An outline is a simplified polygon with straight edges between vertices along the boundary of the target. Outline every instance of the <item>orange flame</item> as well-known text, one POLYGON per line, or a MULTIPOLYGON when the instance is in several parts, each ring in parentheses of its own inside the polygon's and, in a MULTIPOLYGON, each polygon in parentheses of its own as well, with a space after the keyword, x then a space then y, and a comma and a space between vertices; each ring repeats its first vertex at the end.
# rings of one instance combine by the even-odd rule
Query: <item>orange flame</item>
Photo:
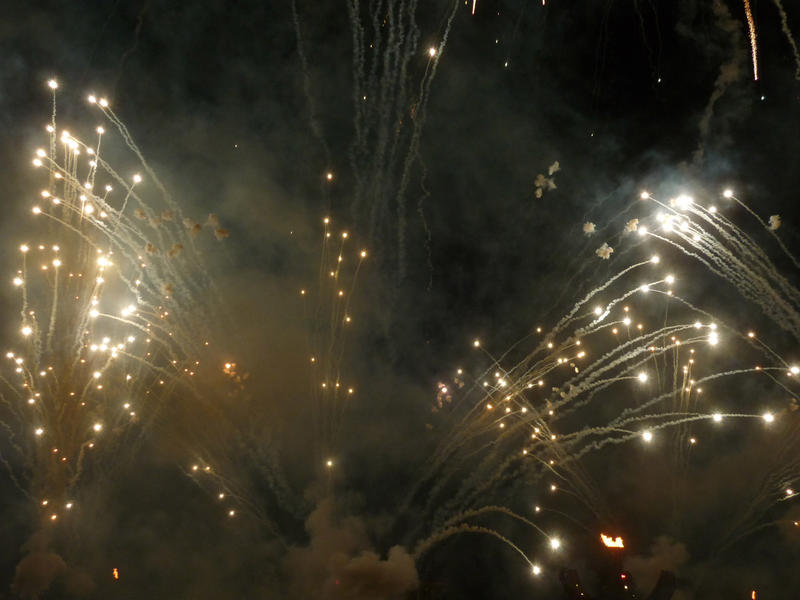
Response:
POLYGON ((119 578, 119 572, 117 568, 113 568, 112 573, 113 578, 116 580, 120 579, 119 578))
POLYGON ((624 544, 622 538, 618 536, 614 538, 601 533, 600 536, 603 543, 606 547, 613 548, 624 548, 624 544))

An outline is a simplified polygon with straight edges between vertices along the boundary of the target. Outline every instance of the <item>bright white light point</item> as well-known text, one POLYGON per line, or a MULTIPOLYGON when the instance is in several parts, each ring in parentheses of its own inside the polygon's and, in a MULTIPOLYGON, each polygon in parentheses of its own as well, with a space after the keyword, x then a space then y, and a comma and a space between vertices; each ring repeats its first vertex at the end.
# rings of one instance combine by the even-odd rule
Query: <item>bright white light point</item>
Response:
POLYGON ((130 407, 130 403, 124 403, 123 406, 125 409, 129 409, 130 407))
POLYGON ((478 347, 480 347, 480 340, 477 340, 477 339, 473 341, 473 346, 477 348, 478 347))
POLYGON ((29 251, 29 247, 26 245, 24 244, 20 246, 20 251, 24 253, 25 253, 29 251))
POLYGON ((554 537, 555 538, 550 538, 549 542, 552 549, 555 550, 559 549, 561 545, 561 543, 559 539, 554 537))
POLYGON ((99 371, 95 371, 93 374, 93 378, 96 379, 100 378, 101 374, 99 371))
POLYGON ((37 215, 41 213, 41 209, 37 206, 34 206, 32 209, 33 214, 37 214, 37 215))
POLYGON ((645 442, 651 442, 653 438, 653 435, 651 431, 647 430, 642 433, 642 437, 645 442))
POLYGON ((69 510, 70 509, 72 508, 73 504, 72 502, 68 502, 65 506, 65 508, 69 510))
POLYGON ((644 284, 639 287, 641 292, 646 293, 649 291, 649 285, 645 284, 644 284))
POLYGON ((23 279, 19 277, 15 277, 12 281, 15 286, 21 286, 23 283, 23 279))
POLYGON ((637 375, 637 379, 641 382, 646 382, 648 378, 647 374, 643 372, 642 372, 637 375))
POLYGON ((645 226, 639 226, 637 230, 638 235, 643 237, 644 236, 648 233, 647 227, 645 226))
POLYGON ((235 514, 235 510, 230 510, 228 513, 228 514, 230 517, 234 517, 236 513, 235 514))
POLYGON ((640 195, 640 198, 643 200, 648 199, 650 196, 649 192, 645 191, 642 191, 640 195))
POLYGON ((95 423, 93 426, 93 430, 96 432, 98 432, 102 430, 102 424, 98 423, 95 423))
POLYGON ((625 317, 623 320, 623 323, 627 326, 631 324, 631 320, 629 317, 625 317))
POLYGON ((92 318, 95 318, 99 315, 99 311, 96 309, 91 309, 89 313, 92 318))
POLYGON ((107 99, 103 98, 102 97, 99 101, 100 106, 105 107, 109 106, 108 105, 108 103, 107 99))
POLYGON ((135 183, 139 183, 143 180, 142 179, 141 175, 137 174, 134 174, 133 177, 133 182, 135 183))
POLYGON ((773 414, 769 412, 765 412, 762 416, 765 422, 769 423, 773 422, 775 418, 773 414))
POLYGON ((787 496, 791 496, 795 493, 793 489, 791 488, 787 488, 785 491, 787 496))
POLYGON ((685 209, 689 207, 693 203, 693 198, 687 195, 679 195, 676 200, 677 203, 680 208, 685 209))
POLYGON ((792 366, 791 368, 790 366, 790 371, 792 374, 796 374, 800 373, 800 367, 796 366, 792 366))
POLYGON ((44 429, 42 428, 38 428, 34 430, 35 435, 40 436, 44 433, 44 429))
POLYGON ((326 467, 330 468, 331 467, 333 466, 333 460, 330 460, 330 459, 326 461, 326 467))
POLYGON ((650 260, 650 262, 654 264, 658 264, 660 261, 660 256, 658 255, 653 255, 650 260))
POLYGON ((673 275, 667 275, 665 279, 666 283, 670 284, 674 283, 675 279, 673 275))
POLYGON ((58 84, 56 80, 54 79, 52 79, 48 81, 47 84, 50 88, 54 90, 58 88, 58 84))
POLYGON ((541 568, 538 566, 540 565, 533 565, 532 567, 532 571, 533 575, 538 576, 541 572, 541 568))
POLYGON ((696 321, 693 325, 694 327, 698 329, 702 327, 702 324, 698 321, 696 321))
POLYGON ((62 264, 60 260, 61 259, 54 259, 52 262, 52 263, 54 267, 58 267, 62 264))
POLYGON ((722 420, 722 415, 719 413, 714 413, 712 419, 716 422, 721 422, 722 420))
MULTIPOLYGON (((327 172, 326 174, 326 178, 329 182, 330 181, 333 179, 333 173, 331 172, 327 172)), ((327 223, 327 219, 325 222, 327 223)))
POLYGON ((436 48, 434 47, 430 47, 428 51, 430 57, 434 57, 436 54, 436 48))
POLYGON ((715 206, 714 207, 713 205, 709 207, 709 212, 712 213, 716 213, 717 210, 715 206))
POLYGON ((709 336, 708 340, 711 345, 715 345, 719 342, 718 336, 719 335, 714 332, 713 332, 709 334, 709 336))
POLYGON ((33 329, 29 326, 24 326, 21 330, 22 335, 27 337, 27 336, 31 335, 33 329))
POLYGON ((733 196, 733 192, 731 189, 727 189, 723 191, 723 196, 726 198, 730 198, 733 196))
MULTIPOLYGON (((102 135, 105 132, 103 127, 99 126, 96 129, 97 133, 102 135)), ((111 186, 107 186, 108 189, 111 186)))
POLYGON ((224 499, 225 495, 224 493, 220 493, 219 492, 218 497, 220 500, 224 499))

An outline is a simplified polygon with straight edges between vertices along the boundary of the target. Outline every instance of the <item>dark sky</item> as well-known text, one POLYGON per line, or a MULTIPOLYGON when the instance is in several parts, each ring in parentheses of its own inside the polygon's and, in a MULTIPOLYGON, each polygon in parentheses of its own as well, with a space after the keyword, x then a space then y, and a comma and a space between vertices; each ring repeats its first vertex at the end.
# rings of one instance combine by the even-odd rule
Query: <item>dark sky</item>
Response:
MULTIPOLYGON (((470 2, 392 0, 368 2, 355 21, 344 1, 145 2, 8 2, 0 10, 0 157, 4 210, 1 257, 8 263, 22 233, 32 231, 27 201, 36 189, 29 164, 49 114, 48 78, 59 79, 59 122, 76 130, 96 125, 84 101, 87 92, 106 96, 176 200, 198 221, 213 211, 231 232, 230 239, 204 247, 208 272, 222 289, 228 311, 218 326, 223 354, 251 375, 224 426, 208 414, 169 413, 114 476, 90 482, 76 538, 61 551, 70 568, 47 597, 77 597, 81 577, 92 579, 97 598, 393 598, 418 576, 430 598, 557 598, 556 569, 568 565, 595 583, 609 568, 595 544, 600 524, 567 497, 560 508, 590 525, 590 535, 564 520, 547 521, 575 540, 559 560, 548 560, 546 577, 534 581, 517 555, 487 536, 458 536, 443 543, 415 568, 395 545, 411 550, 432 523, 419 498, 403 504, 457 415, 431 414, 438 383, 459 367, 476 374, 489 365, 469 347, 477 337, 496 355, 541 324, 553 324, 581 295, 623 266, 638 249, 606 263, 592 254, 602 240, 612 239, 642 187, 666 196, 689 186, 698 197, 713 197, 729 184, 762 215, 781 214, 785 243, 796 248, 800 83, 774 0, 752 1, 758 35, 759 80, 754 82, 744 7, 738 0, 610 0, 602 2, 479 0, 473 16, 470 2), (370 250, 352 300, 357 323, 341 364, 359 393, 342 417, 335 447, 320 448, 308 386, 306 337, 320 322, 303 318, 295 292, 315 283, 324 215, 370 250), (210 491, 184 473, 194 457, 217 457, 202 446, 219 449, 259 516, 268 514, 281 536, 253 515, 228 520, 210 491), (367 46, 389 34, 372 35, 372 13, 386 14, 388 5, 405 28, 403 44, 363 55, 367 77, 373 64, 385 87, 357 88, 359 60, 353 60, 354 23, 363 25, 367 46), (557 187, 536 198, 534 180, 558 160, 557 187), (366 117, 353 106, 362 91, 376 110, 366 117), (448 32, 444 53, 431 60, 426 52, 448 32), (333 573, 346 573, 347 593, 330 586, 333 573), (598 233, 589 239, 580 232, 584 221, 596 222, 598 233), (319 464, 331 452, 337 458, 333 475, 319 464), (109 578, 114 565, 124 573, 119 583, 109 578), (389 142, 380 155, 381 126, 389 142), (357 127, 371 127, 359 143, 357 127)), ((629 567, 647 578, 662 568, 679 568, 686 598, 745 598, 755 586, 768 598, 796 598, 798 534, 775 525, 719 555, 714 541, 724 538, 734 506, 748 502, 748 484, 777 448, 751 432, 720 439, 678 486, 685 496, 697 495, 679 520, 666 500, 669 471, 637 455, 618 469, 616 453, 597 453, 584 464, 630 535, 629 567)), ((30 534, 25 502, 0 478, 0 598, 5 597, 30 534)), ((487 489, 485 503, 501 503, 530 516, 534 484, 524 481, 487 489)), ((724 297, 713 308, 732 321, 761 322, 744 301, 724 297)), ((543 555, 541 539, 500 519, 488 524, 543 555)), ((717 291, 716 283, 698 274, 695 297, 717 291)), ((800 33, 800 9, 785 1, 792 32, 800 33)), ((791 507, 784 503, 765 519, 790 519, 791 507)), ((756 384, 745 384, 736 394, 768 394, 756 384)), ((2 296, 4 315, 16 312, 14 296, 2 296)), ((224 398, 231 390, 222 382, 206 394, 224 398)), ((798 342, 776 335, 781 352, 798 342)))

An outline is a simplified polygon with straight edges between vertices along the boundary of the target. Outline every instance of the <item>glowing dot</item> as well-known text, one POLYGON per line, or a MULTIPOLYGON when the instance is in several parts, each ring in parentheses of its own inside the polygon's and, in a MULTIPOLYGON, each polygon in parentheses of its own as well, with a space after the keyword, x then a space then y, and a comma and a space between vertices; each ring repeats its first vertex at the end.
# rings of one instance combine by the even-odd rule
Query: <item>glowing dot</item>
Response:
POLYGON ((647 430, 642 433, 642 437, 645 442, 651 442, 653 438, 653 435, 651 431, 647 430))
POLYGON ((33 214, 35 214, 37 215, 41 213, 42 212, 40 208, 41 207, 35 206, 32 209, 33 214))
POLYGON ((333 460, 329 459, 326 462, 326 467, 330 468, 334 465, 333 460))
POLYGON ((142 178, 140 174, 134 174, 132 178, 134 183, 140 183, 142 180, 142 178))
POLYGON ((725 189, 723 192, 723 196, 726 198, 731 198, 733 195, 733 191, 730 189, 725 189))
POLYGON ((721 422, 723 417, 722 416, 720 413, 714 413, 712 419, 716 422, 721 422))
POLYGON ((643 372, 641 372, 637 375, 637 379, 641 382, 646 382, 648 378, 647 373, 643 372))
POLYGON ((666 283, 670 284, 674 283, 675 279, 673 275, 667 275, 665 278, 666 283))
POLYGON ((93 425, 93 429, 95 432, 99 432, 101 431, 103 426, 102 425, 101 423, 96 423, 93 425))
POLYGON ((27 337, 27 336, 31 335, 33 329, 29 326, 24 326, 21 330, 22 335, 27 337))
POLYGON ((650 196, 649 192, 645 191, 642 191, 640 195, 640 197, 643 201, 651 197, 650 196))
POLYGON ((477 339, 473 341, 473 346, 477 348, 478 347, 480 347, 480 340, 477 339))
MULTIPOLYGON (((325 177, 328 181, 332 181, 333 177, 333 173, 331 172, 327 172, 325 177)), ((327 224, 327 219, 326 222, 327 224)))
POLYGON ((230 517, 234 517, 236 513, 235 514, 235 510, 232 509, 228 511, 229 518, 230 517))
POLYGON ((98 102, 102 107, 106 107, 108 106, 108 102, 107 99, 103 98, 100 98, 98 102))
POLYGON ((44 429, 40 427, 40 428, 35 429, 35 432, 34 430, 35 435, 40 436, 44 433, 44 429))
POLYGON ((436 54, 436 49, 435 47, 431 47, 428 49, 428 53, 430 57, 434 57, 436 54))
POLYGON ((557 550, 561 547, 561 543, 559 539, 554 537, 550 538, 549 542, 550 546, 553 550, 557 550))
POLYGON ((537 576, 541 574, 541 569, 539 565, 533 565, 532 567, 532 571, 533 575, 537 576))
POLYGON ((765 412, 762 416, 765 422, 769 423, 773 422, 775 418, 773 414, 769 412, 765 412))
POLYGON ((54 90, 58 88, 58 84, 56 80, 54 79, 52 79, 48 81, 47 84, 50 88, 54 90))

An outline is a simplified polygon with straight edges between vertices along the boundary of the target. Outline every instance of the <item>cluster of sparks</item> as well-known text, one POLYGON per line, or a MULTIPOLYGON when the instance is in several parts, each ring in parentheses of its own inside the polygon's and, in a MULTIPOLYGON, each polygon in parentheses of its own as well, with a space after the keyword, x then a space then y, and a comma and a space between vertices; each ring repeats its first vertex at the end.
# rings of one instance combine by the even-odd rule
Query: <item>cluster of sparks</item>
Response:
MULTIPOLYGON (((707 423, 716 426, 731 420, 754 420, 768 427, 779 417, 796 409, 798 364, 786 359, 753 330, 736 328, 690 300, 691 285, 669 270, 659 254, 628 265, 590 291, 548 331, 535 327, 539 341, 527 355, 506 367, 512 352, 495 359, 478 338, 470 344, 491 362, 488 370, 476 378, 466 398, 477 396, 464 410, 453 409, 456 422, 409 499, 425 490, 425 511, 435 532, 417 546, 418 557, 437 542, 454 534, 486 530, 471 521, 483 514, 500 513, 530 526, 544 537, 552 551, 562 547, 561 537, 524 516, 497 506, 481 506, 489 494, 512 481, 538 481, 545 494, 576 502, 600 523, 610 521, 601 489, 581 465, 581 458, 602 449, 638 440, 645 445, 672 449, 676 468, 685 469, 707 423), (738 398, 724 411, 714 388, 745 376, 763 377, 775 386, 775 398, 761 405, 738 398), (753 362, 741 364, 748 355, 753 362)), ((664 202, 644 191, 638 200, 656 207, 649 217, 627 221, 620 237, 638 248, 661 244, 677 268, 681 255, 700 263, 702 269, 718 276, 759 309, 778 328, 800 341, 800 292, 789 283, 754 239, 728 219, 716 202, 700 203, 686 193, 664 202)), ((795 498, 794 483, 800 476, 796 437, 788 436, 779 460, 765 476, 761 492, 739 524, 745 532, 771 506, 795 498)), ((760 218, 730 190, 723 191, 720 201, 744 209, 789 259, 798 264, 775 233, 780 217, 760 218)), ((543 569, 510 540, 491 532, 527 559, 536 575, 543 569)), ((623 548, 622 537, 601 535, 605 546, 623 548)), ((606 242, 596 254, 608 260, 613 248, 606 242)), ((563 515, 557 504, 550 509, 535 505, 535 517, 544 510, 563 515)), ((596 227, 591 222, 583 226, 585 235, 595 235, 596 227)), ((463 369, 458 369, 456 379, 464 380, 463 369)))
MULTIPOLYGON (((12 374, 2 377, 0 420, 7 434, 0 456, 14 484, 40 508, 40 521, 53 523, 75 508, 80 484, 88 472, 101 471, 125 452, 133 450, 142 431, 153 421, 163 403, 177 393, 192 393, 201 350, 206 346, 208 303, 198 303, 194 298, 211 292, 211 284, 200 267, 194 239, 195 223, 183 218, 106 99, 89 96, 88 101, 114 127, 146 176, 136 172, 126 177, 112 167, 101 153, 106 129, 96 126, 94 143, 87 143, 55 124, 55 97, 59 84, 52 79, 47 83, 53 94, 53 113, 45 128, 49 145, 36 150, 32 165, 46 173, 45 183, 31 207, 41 241, 19 245, 20 266, 10 279, 21 299, 19 338, 6 353, 12 374)), ((217 238, 228 233, 217 225, 217 238)))

